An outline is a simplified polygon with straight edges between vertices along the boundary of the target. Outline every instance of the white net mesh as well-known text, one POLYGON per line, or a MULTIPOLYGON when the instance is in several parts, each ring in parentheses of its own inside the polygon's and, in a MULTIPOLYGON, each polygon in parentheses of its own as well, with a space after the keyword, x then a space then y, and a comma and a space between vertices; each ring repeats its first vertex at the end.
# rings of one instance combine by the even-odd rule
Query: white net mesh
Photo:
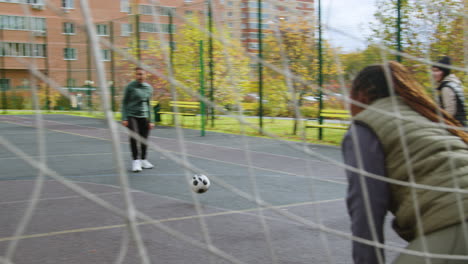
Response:
MULTIPOLYGON (((5 80, 20 79, 32 90, 25 92, 2 89, 3 106, 28 105, 34 112, 34 116, 6 115, 1 117, 0 145, 3 151, 0 161, 10 175, 2 175, 5 201, 0 201, 2 215, 13 213, 14 217, 4 219, 6 226, 0 237, 0 263, 35 263, 38 255, 27 241, 46 246, 55 237, 92 232, 92 238, 103 243, 118 237, 118 246, 91 249, 82 254, 65 251, 47 263, 79 263, 83 259, 97 263, 184 263, 192 259, 190 253, 203 259, 199 263, 307 263, 352 263, 351 240, 386 250, 387 262, 402 253, 424 257, 425 264, 440 259, 467 261, 468 256, 439 254, 431 251, 423 234, 421 251, 405 249, 406 243, 388 231, 386 243, 378 243, 378 231, 371 216, 370 198, 363 177, 374 179, 409 188, 415 210, 417 229, 421 234, 426 219, 421 219, 419 190, 454 194, 460 215, 463 237, 468 238, 463 200, 468 190, 461 188, 454 174, 458 167, 456 163, 451 164, 454 184, 453 188, 421 184, 415 181, 412 160, 402 123, 398 129, 409 180, 401 181, 362 170, 361 151, 356 151, 357 169, 344 164, 338 149, 311 144, 311 132, 304 128, 318 115, 318 97, 323 98, 325 107, 346 110, 353 104, 395 118, 400 123, 411 120, 397 112, 391 113, 348 99, 350 82, 362 67, 375 62, 384 63, 398 55, 426 87, 436 87, 429 71, 437 56, 444 54, 457 58, 451 69, 464 77, 466 62, 466 14, 463 1, 404 1, 402 8, 406 25, 402 32, 405 49, 401 52, 395 51, 388 20, 396 2, 376 1, 378 20, 374 21, 375 37, 369 41, 330 21, 324 22, 323 29, 338 39, 351 39, 367 47, 366 51, 344 54, 324 40, 322 60, 318 55, 316 4, 311 1, 201 1, 175 6, 163 1, 150 1, 136 5, 121 0, 119 18, 96 17, 94 10, 110 8, 99 3, 84 0, 78 1, 45 1, 47 27, 40 27, 37 12, 43 7, 36 3, 10 3, 15 6, 2 15, 2 86, 12 86, 5 80), (133 70, 138 65, 149 73, 148 82, 154 86, 154 100, 166 107, 165 111, 184 112, 183 107, 168 108, 169 101, 197 101, 206 106, 208 115, 194 115, 192 124, 182 115, 163 115, 164 122, 172 123, 171 130, 161 127, 154 130, 148 140, 122 127, 116 117, 125 86, 133 77, 133 70), (344 201, 346 186, 345 169, 362 175, 361 184, 372 240, 351 235, 344 201), (85 199, 86 203, 118 217, 107 222, 105 217, 75 225, 55 228, 53 219, 45 220, 37 215, 59 216, 61 212, 42 205, 85 199), (151 173, 129 174, 128 135, 148 144, 150 158, 159 159, 151 173), (101 119, 47 117, 46 108, 81 110, 98 115, 101 119), (212 185, 208 193, 201 196, 190 191, 188 183, 194 174, 204 174, 210 178, 212 185), (224 122, 238 135, 213 133, 199 138, 201 128, 214 129, 224 122), (258 2, 262 3, 263 55, 259 60, 258 2), (10 30, 27 30, 29 39, 18 41, 9 35, 10 30), (277 131, 275 124, 284 116, 288 117, 288 132, 277 131), (63 51, 64 68, 46 58, 63 51), (446 50, 439 40, 451 37, 456 48, 446 50), (88 254, 101 250, 109 259, 100 259, 88 254), (259 77, 264 87, 262 97, 258 98, 259 77), (107 230, 123 230, 110 239, 107 230), (9 196, 9 189, 23 193, 9 196), (41 54, 44 44, 50 54, 41 54), (285 134, 289 136, 297 141, 284 140, 285 134), (58 31, 61 39, 53 39, 58 31), (14 69, 23 69, 21 76, 14 69), (206 88, 205 97, 200 90, 206 88), (96 190, 100 185, 105 191, 96 190)), ((66 206, 71 222, 79 222, 82 215, 91 214, 72 204, 66 206)), ((321 142, 339 144, 345 131, 323 128, 322 134, 339 139, 321 142)), ((66 237, 77 242, 65 245, 83 247, 79 236, 66 237)), ((332 3, 326 10, 328 17, 333 17, 332 3)), ((336 125, 332 119, 324 125, 336 125)), ((377 261, 385 263, 380 254, 377 261)))

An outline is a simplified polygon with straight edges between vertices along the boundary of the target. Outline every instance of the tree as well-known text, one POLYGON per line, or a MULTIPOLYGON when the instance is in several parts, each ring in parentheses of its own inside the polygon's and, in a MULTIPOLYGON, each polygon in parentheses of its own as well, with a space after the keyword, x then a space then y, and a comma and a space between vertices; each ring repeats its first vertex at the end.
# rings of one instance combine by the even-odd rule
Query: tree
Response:
MULTIPOLYGON (((167 66, 162 52, 163 48, 160 42, 154 38, 149 38, 144 40, 140 44, 141 62, 148 66, 153 70, 167 76, 167 66)), ((119 93, 122 94, 124 89, 129 82, 134 79, 135 69, 138 65, 127 59, 123 56, 118 55, 116 71, 117 82, 116 86, 121 88, 120 89, 119 93)), ((169 99, 169 94, 168 81, 160 77, 149 72, 147 75, 147 82, 153 86, 154 90, 153 95, 153 100, 162 101, 169 99)), ((132 40, 128 42, 128 47, 126 50, 131 57, 136 58, 137 52, 136 42, 132 40)), ((120 103, 118 99, 116 103, 120 103)))
MULTIPOLYGON (((244 50, 239 43, 231 39, 226 30, 215 28, 213 34, 214 84, 214 93, 215 103, 219 105, 234 105, 240 102, 244 95, 250 83, 249 66, 250 59, 244 54, 244 50)), ((203 46, 205 57, 205 69, 208 69, 208 34, 199 28, 200 23, 197 17, 192 17, 180 30, 176 36, 177 48, 174 55, 174 69, 175 79, 190 89, 190 93, 180 87, 177 89, 178 95, 182 100, 196 100, 193 95, 199 93, 200 59, 199 44, 201 39, 205 42, 203 46)), ((209 80, 208 70, 205 70, 205 80, 209 80)), ((206 83, 206 94, 208 93, 208 86, 206 83)))
MULTIPOLYGON (((449 55, 455 60, 455 64, 461 64, 463 61, 463 9, 463 0, 434 0, 429 2, 412 0, 402 0, 402 21, 401 25, 402 29, 402 44, 404 52, 419 58, 428 58, 435 60, 442 55, 449 55)), ((372 24, 373 32, 370 39, 373 43, 383 44, 388 47, 394 48, 396 44, 396 14, 397 0, 388 1, 386 0, 379 0, 377 4, 378 6, 375 16, 377 22, 372 24)), ((408 59, 403 59, 403 64, 410 68, 415 75, 417 79, 427 87, 431 87, 428 71, 428 66, 416 61, 408 59)), ((392 55, 389 55, 389 59, 393 59, 392 55)))
MULTIPOLYGON (((283 70, 283 74, 279 74, 272 69, 266 68, 265 82, 268 89, 265 93, 265 97, 268 102, 273 102, 278 106, 286 106, 288 116, 294 116, 295 120, 293 127, 293 134, 297 134, 298 120, 299 116, 296 112, 296 107, 301 107, 304 102, 304 96, 309 95, 318 96, 318 87, 315 89, 311 89, 313 83, 317 81, 318 75, 318 67, 317 44, 314 37, 314 28, 309 25, 306 21, 299 21, 296 23, 289 23, 284 21, 279 24, 276 34, 272 33, 266 38, 265 45, 265 60, 269 63, 283 70), (301 81, 291 79, 287 80, 287 70, 293 75, 299 77, 301 81), (287 68, 285 70, 284 62, 287 68)), ((338 74, 338 69, 335 63, 333 51, 335 52, 326 41, 324 41, 323 71, 324 79, 329 80, 334 79, 338 74)))
POLYGON ((50 111, 57 103, 58 102, 61 95, 60 92, 53 88, 49 87, 47 83, 40 82, 39 86, 38 87, 38 94, 40 105, 45 109, 46 109, 48 104, 50 108, 50 111))
MULTIPOLYGON (((250 82, 249 70, 249 59, 244 53, 240 43, 233 41, 227 34, 228 30, 215 30, 214 47, 214 71, 215 103, 223 106, 236 104, 243 98, 245 91, 250 82)), ((179 28, 175 35, 175 46, 173 57, 173 72, 175 80, 181 85, 175 85, 177 100, 196 101, 200 87, 199 83, 200 67, 199 40, 205 40, 204 51, 206 64, 207 60, 208 46, 206 41, 208 37, 206 32, 199 28, 200 23, 197 17, 193 17, 189 21, 179 28)), ((160 39, 150 38, 140 43, 141 61, 164 76, 164 79, 152 74, 148 74, 147 82, 155 88, 154 100, 162 101, 162 106, 167 108, 169 99, 173 101, 170 82, 166 80, 169 76, 168 59, 170 49, 168 40, 162 40, 167 43, 163 46, 160 39)), ((129 81, 133 79, 134 69, 137 65, 131 61, 120 56, 117 69, 118 83, 121 87, 125 87, 129 81)), ((135 39, 129 41, 127 51, 131 56, 136 57, 137 51, 135 39)), ((208 71, 205 71, 205 80, 208 80, 208 71)), ((205 69, 209 68, 205 64, 205 69)))
POLYGON ((358 73, 361 70, 365 67, 371 64, 381 63, 382 61, 380 48, 374 45, 370 45, 362 51, 358 51, 340 54, 340 58, 344 72, 345 79, 349 82, 354 79, 354 78, 358 73))

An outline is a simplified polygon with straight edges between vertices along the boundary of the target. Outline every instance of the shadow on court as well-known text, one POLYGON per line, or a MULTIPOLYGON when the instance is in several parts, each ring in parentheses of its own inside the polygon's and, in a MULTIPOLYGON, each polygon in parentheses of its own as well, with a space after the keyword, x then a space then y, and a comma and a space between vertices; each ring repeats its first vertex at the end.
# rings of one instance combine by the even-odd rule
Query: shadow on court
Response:
MULTIPOLYGON (((211 190, 201 195, 191 193, 186 177, 192 175, 175 161, 159 151, 150 150, 148 158, 156 167, 139 173, 128 172, 132 200, 137 210, 157 221, 153 223, 138 220, 138 227, 151 263, 328 263, 352 263, 350 241, 342 236, 349 233, 349 223, 345 205, 346 180, 343 169, 338 165, 341 160, 340 148, 288 142, 278 140, 208 132, 203 138, 198 131, 157 126, 151 133, 151 142, 179 159, 185 159, 192 165, 204 171, 212 182, 211 190), (260 209, 254 201, 257 197, 270 206, 260 209), (313 155, 304 154, 303 148, 313 151, 313 155), (208 245, 217 249, 208 252, 208 245)), ((38 170, 0 144, 0 244, 0 256, 5 256, 13 241, 18 241, 12 263, 141 263, 139 252, 127 228, 125 219, 73 191, 59 182, 47 177, 30 223, 22 236, 15 237, 15 231, 30 202, 30 197, 37 185, 38 170)), ((46 161, 49 168, 101 200, 125 211, 126 206, 115 164, 109 129, 102 120, 62 115, 46 115, 45 119, 46 161)), ((39 160, 38 136, 34 116, 0 116, 0 135, 33 159, 39 160)), ((121 146, 126 167, 130 169, 130 156, 127 136, 121 128, 121 146)), ((400 246, 405 245, 391 231, 386 233, 389 244, 400 246)), ((387 259, 391 260, 396 255, 388 251, 387 259)))

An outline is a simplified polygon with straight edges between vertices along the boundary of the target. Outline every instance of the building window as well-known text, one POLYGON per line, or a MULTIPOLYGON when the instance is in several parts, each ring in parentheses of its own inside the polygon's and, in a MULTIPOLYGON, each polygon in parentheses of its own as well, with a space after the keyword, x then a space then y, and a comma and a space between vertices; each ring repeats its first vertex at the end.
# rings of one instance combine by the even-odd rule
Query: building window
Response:
POLYGON ((140 23, 140 27, 139 30, 140 32, 155 33, 161 33, 159 32, 165 33, 169 33, 170 29, 172 29, 171 33, 175 33, 176 27, 175 25, 172 25, 172 28, 170 28, 170 24, 166 24, 148 23, 140 23))
MULTIPOLYGON (((38 5, 43 5, 43 0, 27 0, 26 2, 29 4, 38 5)), ((9 0, 5 1, 8 2, 20 3, 23 1, 19 0, 13 1, 7 1, 9 0)))
POLYGON ((193 11, 191 10, 187 10, 183 13, 185 13, 185 15, 192 15, 193 13, 193 11))
POLYGON ((234 5, 233 1, 228 1, 227 4, 229 7, 233 7, 234 5))
MULTIPOLYGON (((176 10, 177 9, 173 7, 161 6, 157 6, 159 7, 155 7, 157 14, 161 16, 169 16, 171 13, 174 14, 176 10)), ((153 6, 149 5, 140 5, 139 8, 140 14, 147 15, 153 15, 153 6)))
POLYGON ((170 16, 171 14, 175 14, 176 12, 176 8, 172 7, 168 7, 162 6, 158 8, 159 10, 159 15, 164 16, 170 16))
POLYGON ((26 78, 23 78, 21 81, 21 85, 17 85, 16 88, 17 89, 23 89, 25 90, 30 89, 30 80, 26 78))
POLYGON ((177 43, 174 41, 170 41, 172 42, 169 42, 170 48, 171 46, 173 50, 177 50, 177 43))
POLYGON ((139 32, 156 33, 160 32, 160 27, 158 25, 160 24, 150 23, 140 23, 139 28, 139 32))
POLYGON ((248 46, 249 49, 258 50, 259 48, 259 44, 257 43, 249 43, 248 46))
POLYGON ((64 23, 63 24, 63 33, 66 34, 72 35, 75 34, 75 27, 74 23, 66 22, 64 23))
POLYGON ((165 33, 172 33, 172 34, 176 33, 176 25, 172 24, 172 28, 170 24, 162 24, 162 32, 165 33))
POLYGON ((102 36, 108 36, 109 34, 108 29, 108 25, 104 24, 98 24, 96 25, 97 35, 102 36))
POLYGON ((229 28, 233 28, 233 23, 231 22, 229 22, 228 25, 229 28))
POLYGON ((32 48, 32 57, 46 57, 47 55, 46 49, 46 45, 44 44, 31 44, 32 48))
MULTIPOLYGON (((256 13, 250 12, 249 15, 251 19, 258 19, 258 13, 256 13)), ((264 13, 263 12, 261 18, 264 19, 268 19, 270 16, 270 14, 264 13)))
MULTIPOLYGON (((258 39, 258 33, 252 32, 249 33, 249 38, 252 39, 258 39)), ((261 38, 264 39, 265 39, 266 34, 261 34, 261 38)))
POLYGON ((1 91, 5 91, 10 89, 10 79, 8 79, 0 78, 0 89, 1 91))
MULTIPOLYGON (((252 29, 258 29, 258 25, 260 24, 257 23, 249 23, 249 28, 252 29)), ((269 27, 269 25, 267 24, 261 24, 263 30, 264 29, 268 29, 269 27)))
POLYGON ((76 60, 77 58, 76 48, 64 48, 64 60, 76 60))
POLYGON ((27 20, 29 19, 22 17, 14 17, 15 19, 15 25, 16 29, 23 30, 27 28, 27 20))
POLYGON ((45 57, 46 52, 45 51, 45 44, 20 43, 4 42, 0 42, 0 56, 9 57, 45 57))
POLYGON ((130 3, 129 5, 129 0, 120 0, 120 11, 122 12, 129 13, 131 12, 130 3))
POLYGON ((30 48, 29 44, 28 46, 24 45, 27 43, 16 43, 15 46, 16 50, 15 51, 15 55, 19 57, 29 57, 30 55, 30 48))
POLYGON ((46 22, 45 18, 41 18, 33 17, 35 18, 30 18, 30 22, 31 22, 30 28, 31 30, 45 32, 46 30, 46 22))
POLYGON ((45 31, 46 26, 45 19, 46 18, 32 17, 15 16, 5 15, 0 15, 0 29, 15 30, 38 31, 45 31))
POLYGON ((62 0, 62 8, 69 9, 73 9, 74 7, 74 0, 62 0))
POLYGON ((102 60, 105 61, 111 61, 111 50, 105 49, 100 51, 102 52, 102 60))
MULTIPOLYGON (((133 57, 132 50, 132 48, 123 48, 121 49, 125 52, 123 53, 128 55, 127 56, 132 57, 133 57)), ((123 57, 122 55, 121 60, 128 60, 126 56, 124 56, 123 57)))
POLYGON ((70 78, 68 79, 67 80, 67 87, 76 87, 76 79, 70 78))
POLYGON ((145 15, 152 15, 153 13, 153 7, 150 5, 139 5, 139 13, 145 15))
POLYGON ((147 40, 140 40, 140 43, 139 48, 143 50, 148 50, 149 48, 149 41, 147 40))
POLYGON ((184 3, 192 3, 194 1, 192 0, 184 0, 184 3))
POLYGON ((130 36, 132 32, 133 34, 133 29, 132 24, 121 24, 121 35, 124 36, 130 36))
MULTIPOLYGON (((251 1, 248 3, 248 7, 253 8, 257 8, 258 6, 258 2, 254 1, 256 2, 251 1)), ((264 2, 262 2, 261 5, 262 9, 266 9, 269 8, 269 4, 264 2)))

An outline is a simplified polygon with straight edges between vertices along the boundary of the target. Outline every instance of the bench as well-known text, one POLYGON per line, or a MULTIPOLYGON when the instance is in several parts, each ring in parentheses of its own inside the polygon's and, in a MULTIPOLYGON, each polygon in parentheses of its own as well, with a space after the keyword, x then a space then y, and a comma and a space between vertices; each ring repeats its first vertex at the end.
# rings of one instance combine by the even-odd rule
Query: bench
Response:
POLYGON ((176 110, 173 108, 177 107, 178 108, 178 112, 168 111, 160 111, 157 113, 162 114, 171 115, 176 116, 174 115, 183 116, 195 116, 199 113, 200 107, 200 102, 179 101, 170 101, 169 104, 170 108, 176 110))
POLYGON ((154 100, 150 101, 150 106, 153 107, 157 106, 159 103, 159 101, 155 101, 154 100))
POLYGON ((258 104, 256 103, 241 103, 242 111, 244 113, 256 111, 258 107, 258 104))
POLYGON ((150 105, 151 109, 154 113, 154 118, 155 124, 157 124, 161 122, 161 118, 159 112, 161 107, 160 106, 159 101, 156 101, 152 100, 151 102, 150 100, 150 105))
MULTIPOLYGON (((336 119, 342 121, 346 121, 351 119, 351 116, 348 110, 334 109, 322 109, 320 113, 319 112, 319 117, 324 119, 327 118, 331 118, 336 119)), ((341 123, 339 124, 306 124, 305 128, 322 128, 341 129, 345 130, 349 128, 349 124, 341 123)), ((308 119, 311 120, 318 120, 316 119, 308 119)))

